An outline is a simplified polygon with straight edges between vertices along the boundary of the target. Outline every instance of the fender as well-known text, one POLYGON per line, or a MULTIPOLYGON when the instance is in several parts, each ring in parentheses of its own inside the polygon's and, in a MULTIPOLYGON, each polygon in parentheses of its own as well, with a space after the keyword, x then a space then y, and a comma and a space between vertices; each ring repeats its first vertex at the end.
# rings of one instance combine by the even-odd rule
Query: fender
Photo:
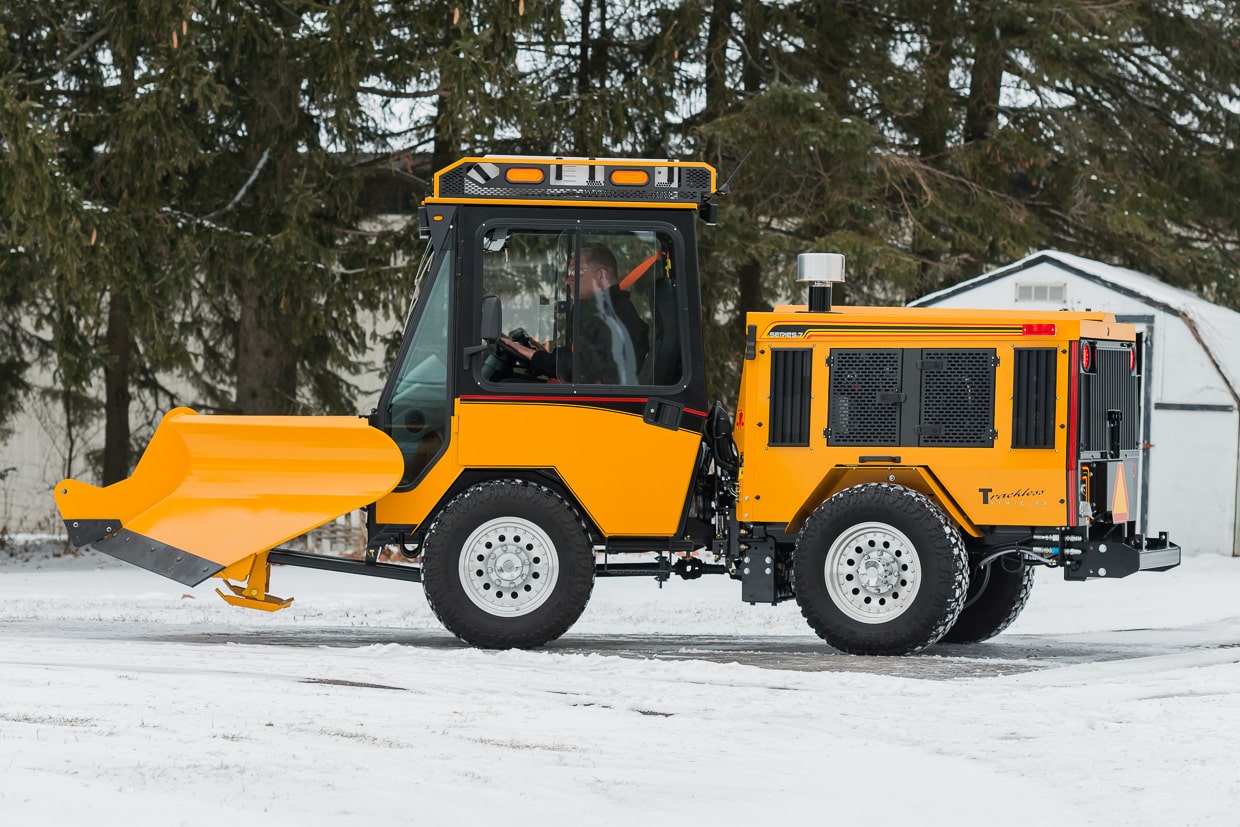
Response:
POLYGON ((898 466, 840 465, 832 468, 796 512, 785 528, 785 534, 795 534, 811 513, 822 503, 842 490, 866 483, 889 482, 909 488, 923 494, 939 505, 966 534, 973 537, 982 537, 982 532, 968 517, 928 468, 921 466, 898 466))

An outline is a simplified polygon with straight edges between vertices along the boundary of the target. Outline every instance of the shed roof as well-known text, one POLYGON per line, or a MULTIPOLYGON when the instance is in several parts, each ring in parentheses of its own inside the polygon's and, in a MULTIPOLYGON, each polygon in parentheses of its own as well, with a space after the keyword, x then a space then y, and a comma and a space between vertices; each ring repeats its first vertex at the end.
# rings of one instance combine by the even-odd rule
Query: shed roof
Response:
POLYGON ((1042 250, 1013 263, 925 296, 911 303, 920 306, 937 304, 946 298, 958 295, 983 284, 1044 264, 1048 264, 1180 317, 1191 330, 1223 377, 1234 399, 1240 404, 1240 313, 1211 302, 1191 292, 1167 284, 1150 275, 1055 250, 1042 250))

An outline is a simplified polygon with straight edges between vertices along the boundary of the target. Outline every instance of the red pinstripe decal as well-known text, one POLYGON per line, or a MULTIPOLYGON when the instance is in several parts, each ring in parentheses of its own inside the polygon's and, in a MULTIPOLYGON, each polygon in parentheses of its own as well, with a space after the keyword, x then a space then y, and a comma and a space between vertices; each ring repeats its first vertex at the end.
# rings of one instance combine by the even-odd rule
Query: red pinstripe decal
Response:
POLYGON ((588 397, 569 395, 525 396, 500 396, 462 395, 458 398, 463 401, 480 402, 513 402, 511 401, 562 403, 571 401, 590 402, 633 403, 646 404, 647 398, 605 397, 588 397))

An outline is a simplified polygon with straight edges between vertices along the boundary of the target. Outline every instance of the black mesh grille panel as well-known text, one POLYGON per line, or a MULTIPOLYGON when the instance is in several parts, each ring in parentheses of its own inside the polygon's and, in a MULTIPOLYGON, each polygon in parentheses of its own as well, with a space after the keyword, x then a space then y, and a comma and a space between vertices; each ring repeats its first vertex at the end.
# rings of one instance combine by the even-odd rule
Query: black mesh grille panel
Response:
POLYGON ((811 361, 813 351, 809 349, 771 349, 770 409, 768 438, 770 446, 804 446, 809 444, 811 361))
POLYGON ((900 350, 833 350, 831 358, 829 411, 830 443, 834 445, 885 446, 898 445, 900 440, 900 408, 894 399, 880 399, 880 394, 897 394, 901 389, 902 358, 900 350))
POLYGON ((684 187, 691 189, 709 191, 711 186, 711 176, 709 171, 698 168, 684 168, 683 173, 683 177, 684 187))
POLYGON ((987 447, 993 446, 994 376, 994 349, 973 350, 923 350, 921 366, 921 415, 918 430, 919 444, 929 446, 987 447))
POLYGON ((1055 443, 1055 429, 1057 352, 1055 348, 1023 348, 1014 350, 1013 413, 1012 448, 1053 448, 1055 443))
POLYGON ((1096 372, 1081 374, 1081 446, 1083 451, 1109 451, 1110 442, 1108 411, 1117 411, 1120 417, 1119 430, 1119 450, 1130 450, 1138 448, 1138 377, 1130 370, 1130 350, 1097 346, 1095 350, 1096 372))
POLYGON ((465 167, 457 167, 447 172, 440 177, 440 190, 441 194, 451 196, 455 195, 457 196, 465 194, 466 190, 465 183, 465 167))

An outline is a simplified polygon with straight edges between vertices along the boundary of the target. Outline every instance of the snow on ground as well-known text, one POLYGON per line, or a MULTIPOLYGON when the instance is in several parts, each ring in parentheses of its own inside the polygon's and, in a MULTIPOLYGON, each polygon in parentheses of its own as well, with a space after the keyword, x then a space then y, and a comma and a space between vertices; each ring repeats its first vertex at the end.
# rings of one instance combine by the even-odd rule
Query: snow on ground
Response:
POLYGON ((273 571, 273 592, 297 597, 291 608, 269 615, 226 606, 207 584, 192 590, 102 557, 0 553, 0 812, 3 824, 205 825, 243 818, 274 825, 354 824, 725 825, 796 819, 918 825, 1236 825, 1240 787, 1235 758, 1240 721, 1240 560, 1210 553, 1191 556, 1176 570, 1102 582, 1065 583, 1058 572, 1042 571, 1030 605, 1009 632, 976 647, 936 647, 910 658, 849 658, 811 637, 794 604, 754 608, 739 602, 739 585, 722 578, 671 582, 661 591, 647 578, 599 580, 586 615, 563 641, 538 652, 486 652, 460 647, 434 620, 416 584, 284 568, 273 571), (795 668, 776 657, 759 666, 769 652, 798 654, 795 668), (644 651, 643 635, 661 642, 644 651))

